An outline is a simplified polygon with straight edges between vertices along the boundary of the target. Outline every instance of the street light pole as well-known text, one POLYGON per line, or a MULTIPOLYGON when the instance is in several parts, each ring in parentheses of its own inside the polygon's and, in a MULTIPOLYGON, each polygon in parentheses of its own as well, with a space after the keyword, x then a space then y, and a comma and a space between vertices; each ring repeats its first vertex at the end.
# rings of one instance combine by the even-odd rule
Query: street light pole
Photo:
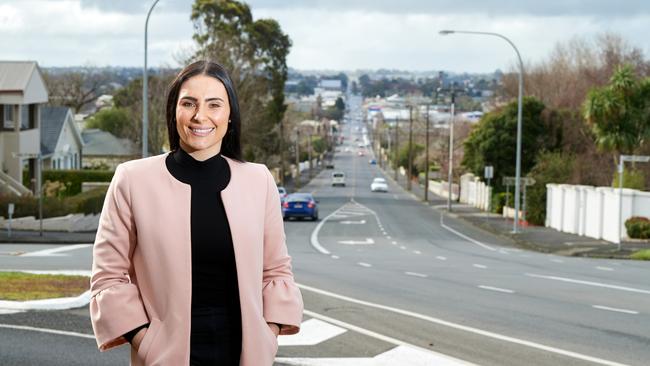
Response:
POLYGON ((425 149, 425 183, 424 202, 428 202, 429 179, 429 104, 427 104, 426 109, 426 126, 425 149))
POLYGON ((398 133, 399 127, 399 118, 396 117, 395 122, 395 142, 394 163, 394 178, 396 182, 398 182, 398 178, 399 158, 399 137, 398 133))
POLYGON ((456 33, 463 34, 472 34, 493 36, 501 38, 510 44, 514 50, 517 56, 519 65, 519 79, 518 102, 517 131, 516 163, 515 192, 515 214, 513 226, 513 234, 518 232, 519 219, 520 199, 521 164, 522 126, 523 75, 524 71, 523 64, 519 51, 513 42, 506 37, 498 33, 488 32, 467 31, 447 30, 441 30, 438 34, 447 35, 456 33))
POLYGON ((453 145, 454 139, 453 135, 454 129, 455 105, 455 93, 452 89, 451 98, 451 110, 449 126, 449 158, 448 160, 449 164, 448 169, 448 193, 447 206, 448 212, 451 212, 452 208, 453 169, 453 145))
POLYGON ((148 29, 148 24, 150 16, 154 8, 159 1, 160 0, 155 0, 148 12, 145 23, 144 44, 144 57, 143 80, 143 93, 142 100, 143 104, 142 137, 142 156, 143 158, 148 156, 148 76, 147 61, 148 29))
POLYGON ((412 189, 412 176, 411 178, 412 170, 412 158, 413 144, 412 140, 413 134, 413 126, 412 109, 413 109, 412 105, 409 105, 409 134, 408 157, 408 170, 406 175, 407 179, 407 188, 410 192, 412 189))

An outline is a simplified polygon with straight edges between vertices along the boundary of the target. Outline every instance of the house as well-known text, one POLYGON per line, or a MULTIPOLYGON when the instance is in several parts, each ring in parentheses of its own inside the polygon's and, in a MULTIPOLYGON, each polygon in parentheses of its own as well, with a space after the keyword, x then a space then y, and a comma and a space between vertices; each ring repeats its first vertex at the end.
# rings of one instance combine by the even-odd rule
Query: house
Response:
POLYGON ((81 134, 74 119, 71 109, 67 107, 44 106, 41 110, 41 148, 43 169, 61 170, 64 169, 81 169, 83 141, 81 134))
POLYGON ((41 105, 48 102, 48 91, 41 72, 36 61, 0 61, 0 189, 18 194, 26 194, 30 191, 22 185, 22 175, 24 169, 28 169, 31 179, 37 177, 38 157, 40 150, 41 105))
POLYGON ((120 139, 109 132, 98 129, 87 129, 81 132, 84 143, 84 152, 82 168, 101 168, 114 170, 120 163, 141 157, 141 152, 135 144, 128 139, 120 139))

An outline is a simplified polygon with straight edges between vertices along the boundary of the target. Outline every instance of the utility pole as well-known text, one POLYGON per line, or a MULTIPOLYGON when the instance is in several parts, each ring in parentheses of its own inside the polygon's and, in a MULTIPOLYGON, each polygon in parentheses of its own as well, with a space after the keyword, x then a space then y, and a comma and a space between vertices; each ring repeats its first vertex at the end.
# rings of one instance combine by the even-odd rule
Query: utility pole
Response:
POLYGON ((280 145, 280 155, 281 159, 280 166, 280 185, 284 187, 285 181, 285 164, 284 157, 285 159, 284 144, 283 121, 281 120, 279 125, 280 129, 280 137, 279 141, 280 145))
POLYGON ((424 201, 428 203, 429 180, 429 104, 427 104, 426 109, 426 126, 425 149, 425 184, 424 201))
POLYGON ((399 147, 398 135, 399 125, 399 119, 400 118, 396 117, 395 124, 395 142, 394 163, 394 178, 397 183, 398 179, 398 172, 399 164, 398 157, 399 159, 398 153, 399 147))
POLYGON ((412 170, 412 153, 413 149, 412 142, 412 127, 413 123, 412 112, 412 105, 409 105, 409 134, 408 157, 408 170, 406 175, 407 179, 407 188, 410 192, 412 189, 412 176, 411 178, 412 170))
POLYGON ((449 127, 449 156, 448 179, 448 197, 447 204, 448 212, 451 212, 452 208, 452 191, 453 169, 453 137, 454 127, 455 105, 455 93, 456 92, 452 91, 451 96, 451 111, 449 127))
POLYGON ((313 166, 312 159, 312 149, 311 145, 312 135, 310 130, 308 133, 308 149, 309 169, 309 178, 311 181, 312 177, 313 166))
POLYGON ((297 190, 300 186, 300 156, 299 151, 300 135, 300 131, 298 128, 296 131, 296 149, 295 147, 296 153, 296 165, 297 169, 296 176, 296 180, 294 186, 294 188, 297 192, 297 190))

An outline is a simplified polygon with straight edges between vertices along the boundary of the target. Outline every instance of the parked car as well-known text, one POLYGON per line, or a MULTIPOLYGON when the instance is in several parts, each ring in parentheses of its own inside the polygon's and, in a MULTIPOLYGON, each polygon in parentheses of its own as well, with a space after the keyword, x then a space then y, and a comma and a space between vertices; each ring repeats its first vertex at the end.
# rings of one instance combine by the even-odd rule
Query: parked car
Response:
POLYGON ((282 204, 282 211, 283 217, 286 221, 292 217, 299 218, 310 218, 314 221, 318 220, 318 201, 309 193, 293 193, 288 195, 282 204))
POLYGON ((385 179, 383 178, 377 177, 379 178, 375 178, 371 184, 371 192, 388 192, 388 187, 385 179))
POLYGON ((339 186, 344 186, 346 185, 345 180, 345 173, 344 173, 340 171, 336 171, 331 174, 332 179, 331 184, 333 186, 341 185, 339 186))
POLYGON ((374 165, 376 165, 377 164, 376 159, 370 159, 369 162, 369 164, 374 165))
POLYGON ((278 188, 278 192, 280 196, 281 201, 284 201, 288 194, 287 189, 286 191, 285 187, 279 186, 278 188))

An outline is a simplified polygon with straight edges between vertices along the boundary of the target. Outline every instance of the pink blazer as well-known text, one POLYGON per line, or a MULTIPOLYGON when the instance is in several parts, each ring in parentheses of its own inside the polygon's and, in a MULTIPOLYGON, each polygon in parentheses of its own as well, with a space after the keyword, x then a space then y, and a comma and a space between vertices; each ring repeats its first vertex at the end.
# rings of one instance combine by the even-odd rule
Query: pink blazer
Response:
MULTIPOLYGON (((190 353, 191 285, 190 186, 175 179, 165 167, 165 154, 121 164, 116 170, 105 200, 93 249, 90 310, 92 323, 99 349, 104 351, 126 343, 123 334, 144 323, 151 323, 138 351, 131 353, 131 365, 188 365, 190 353)), ((273 178, 265 165, 237 162, 227 158, 231 171, 231 180, 221 194, 231 230, 236 262, 242 321, 242 366, 272 365, 278 346, 276 338, 266 323, 271 322, 282 324, 281 335, 297 334, 302 318, 303 304, 301 294, 294 282, 291 267, 291 259, 287 251, 278 191, 273 178)))

